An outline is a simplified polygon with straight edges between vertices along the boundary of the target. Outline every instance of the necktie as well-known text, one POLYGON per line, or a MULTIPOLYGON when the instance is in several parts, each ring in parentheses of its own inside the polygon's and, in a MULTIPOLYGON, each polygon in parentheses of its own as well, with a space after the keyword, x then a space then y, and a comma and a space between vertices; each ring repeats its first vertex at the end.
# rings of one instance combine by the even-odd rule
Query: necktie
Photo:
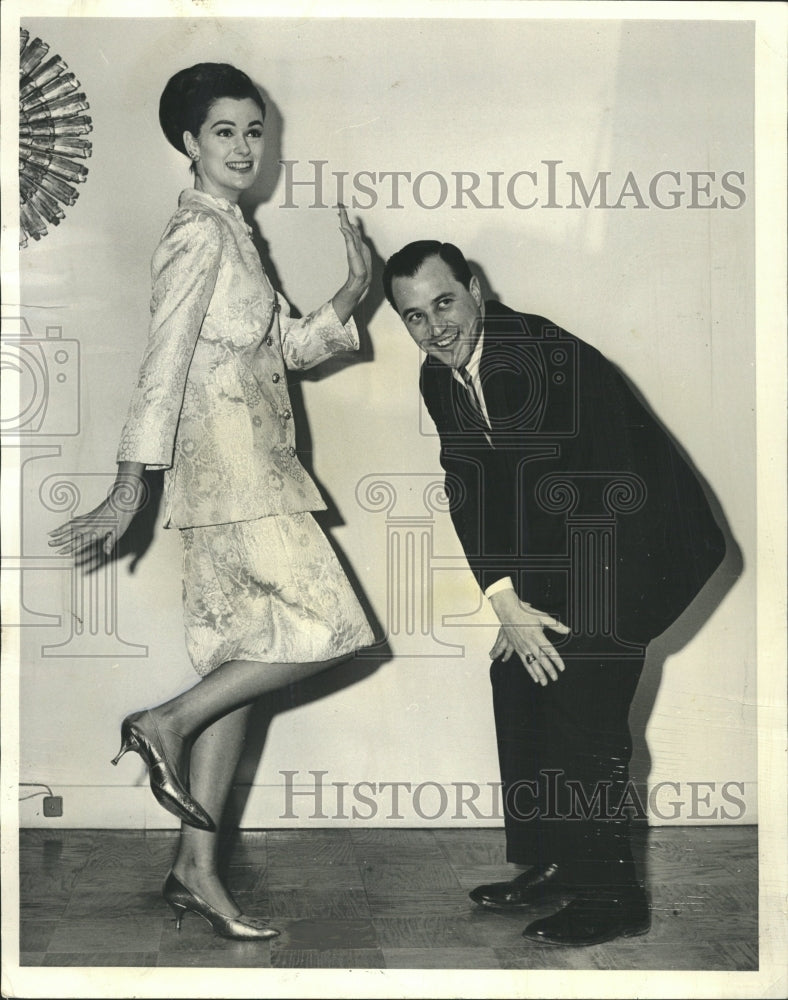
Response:
POLYGON ((488 426, 480 400, 471 374, 466 367, 460 367, 458 370, 468 390, 469 396, 474 414, 481 423, 483 427, 487 430, 488 426))

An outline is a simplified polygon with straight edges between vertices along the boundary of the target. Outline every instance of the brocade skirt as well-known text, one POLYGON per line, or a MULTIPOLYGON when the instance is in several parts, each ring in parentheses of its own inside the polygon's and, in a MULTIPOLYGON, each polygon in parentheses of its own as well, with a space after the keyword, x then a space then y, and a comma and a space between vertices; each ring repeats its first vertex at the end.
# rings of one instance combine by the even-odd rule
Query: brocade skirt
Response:
POLYGON ((310 512, 264 517, 255 520, 179 530, 183 544, 183 602, 187 649, 197 674, 206 675, 226 661, 241 659, 268 662, 316 662, 350 654, 374 641, 372 630, 335 553, 310 512))

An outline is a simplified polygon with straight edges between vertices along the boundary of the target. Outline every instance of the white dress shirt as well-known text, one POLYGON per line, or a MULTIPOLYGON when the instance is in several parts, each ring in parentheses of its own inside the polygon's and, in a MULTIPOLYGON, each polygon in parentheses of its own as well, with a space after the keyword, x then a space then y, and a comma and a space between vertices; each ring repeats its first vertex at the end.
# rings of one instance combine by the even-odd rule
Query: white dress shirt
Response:
MULTIPOLYGON (((480 363, 483 350, 484 332, 483 329, 469 359, 464 367, 471 377, 473 385, 473 390, 466 383, 456 368, 452 370, 453 376, 463 387, 464 391, 469 392, 475 391, 484 418, 488 428, 492 428, 490 421, 480 377, 480 363)), ((501 591, 514 588, 512 578, 508 576, 496 581, 485 589, 484 594, 488 598, 501 591)), ((485 431, 488 442, 492 444, 490 435, 485 431)))

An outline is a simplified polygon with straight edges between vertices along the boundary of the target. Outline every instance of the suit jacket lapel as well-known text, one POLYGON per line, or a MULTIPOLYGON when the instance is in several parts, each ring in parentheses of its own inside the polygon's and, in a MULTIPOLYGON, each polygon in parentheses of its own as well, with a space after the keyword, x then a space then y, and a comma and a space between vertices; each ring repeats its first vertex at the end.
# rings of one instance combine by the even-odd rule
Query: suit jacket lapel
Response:
POLYGON ((448 436, 447 440, 454 443, 475 444, 481 442, 484 446, 488 444, 481 427, 474 428, 472 412, 466 394, 468 390, 455 379, 452 369, 428 355, 423 364, 422 375, 422 389, 428 406, 433 413, 440 433, 448 436))

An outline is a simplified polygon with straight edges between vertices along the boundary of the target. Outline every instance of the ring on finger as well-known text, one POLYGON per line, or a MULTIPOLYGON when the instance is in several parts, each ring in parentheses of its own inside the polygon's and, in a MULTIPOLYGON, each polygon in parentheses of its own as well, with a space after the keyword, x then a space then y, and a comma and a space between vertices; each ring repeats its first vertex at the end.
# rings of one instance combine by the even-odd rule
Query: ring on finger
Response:
POLYGON ((530 653, 526 655, 525 660, 526 664, 529 665, 536 661, 536 656, 530 653))

